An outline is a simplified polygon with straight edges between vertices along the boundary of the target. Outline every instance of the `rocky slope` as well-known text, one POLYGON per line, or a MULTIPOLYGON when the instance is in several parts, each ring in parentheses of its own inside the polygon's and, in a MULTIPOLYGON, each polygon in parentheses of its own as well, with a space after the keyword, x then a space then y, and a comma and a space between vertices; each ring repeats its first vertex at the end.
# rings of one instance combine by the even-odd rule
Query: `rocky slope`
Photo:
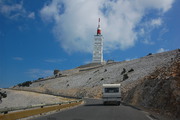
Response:
MULTIPOLYGON (((124 101, 137 105, 154 108, 161 109, 168 109, 169 106, 175 106, 179 105, 179 73, 178 69, 176 72, 172 72, 176 66, 179 66, 179 59, 180 49, 146 56, 139 59, 128 61, 114 63, 98 66, 81 68, 81 67, 74 69, 61 72, 66 75, 61 77, 38 82, 34 82, 28 87, 23 87, 15 86, 14 89, 19 89, 32 91, 36 91, 44 93, 60 95, 80 97, 101 97, 101 88, 102 84, 107 83, 121 83, 122 92, 124 101), (168 97, 173 98, 169 101, 165 101, 168 97), (171 96, 169 95, 174 94, 171 96)), ((174 107, 172 111, 179 112, 179 108, 174 107)))
POLYGON ((175 118, 180 118, 180 55, 178 54, 175 59, 171 60, 173 61, 171 65, 170 66, 166 66, 156 69, 154 72, 140 80, 138 84, 137 84, 130 90, 124 93, 123 94, 124 101, 125 101, 134 105, 138 106, 142 106, 149 109, 153 110, 157 112, 172 116, 175 118))

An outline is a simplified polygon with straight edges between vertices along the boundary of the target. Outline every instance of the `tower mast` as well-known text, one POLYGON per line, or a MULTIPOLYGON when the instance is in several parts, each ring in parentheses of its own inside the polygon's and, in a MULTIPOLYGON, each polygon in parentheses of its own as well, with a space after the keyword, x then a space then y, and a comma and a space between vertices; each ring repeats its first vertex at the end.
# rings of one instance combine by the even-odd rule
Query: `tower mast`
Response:
POLYGON ((97 31, 97 35, 101 35, 101 31, 100 24, 100 18, 99 18, 97 31))
POLYGON ((94 35, 94 45, 93 54, 93 58, 92 62, 95 63, 102 63, 103 61, 103 37, 101 33, 100 22, 100 17, 98 21, 97 33, 98 34, 94 35))

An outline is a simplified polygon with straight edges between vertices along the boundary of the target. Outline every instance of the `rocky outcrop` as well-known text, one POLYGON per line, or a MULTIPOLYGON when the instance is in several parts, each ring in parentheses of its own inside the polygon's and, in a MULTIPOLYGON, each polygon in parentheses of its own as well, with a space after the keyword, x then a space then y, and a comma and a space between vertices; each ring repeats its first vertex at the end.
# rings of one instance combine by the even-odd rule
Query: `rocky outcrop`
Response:
POLYGON ((175 58, 176 59, 172 59, 172 63, 170 66, 166 66, 161 68, 158 68, 151 74, 142 79, 131 89, 123 93, 123 99, 124 101, 137 106, 141 106, 146 108, 154 110, 160 113, 173 116, 177 118, 180 118, 180 57, 179 52, 175 58))
POLYGON ((1 89, 0 90, 0 104, 2 102, 2 98, 6 98, 7 96, 6 91, 5 91, 1 89))
POLYGON ((54 76, 57 77, 61 76, 62 75, 60 71, 61 70, 54 70, 54 76))

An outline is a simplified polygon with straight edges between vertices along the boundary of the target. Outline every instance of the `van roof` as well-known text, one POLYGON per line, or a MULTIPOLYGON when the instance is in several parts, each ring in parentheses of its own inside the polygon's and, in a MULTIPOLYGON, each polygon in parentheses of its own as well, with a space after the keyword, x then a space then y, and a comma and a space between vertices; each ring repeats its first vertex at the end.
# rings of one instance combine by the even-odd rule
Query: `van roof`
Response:
POLYGON ((121 84, 103 84, 103 87, 120 87, 121 84))

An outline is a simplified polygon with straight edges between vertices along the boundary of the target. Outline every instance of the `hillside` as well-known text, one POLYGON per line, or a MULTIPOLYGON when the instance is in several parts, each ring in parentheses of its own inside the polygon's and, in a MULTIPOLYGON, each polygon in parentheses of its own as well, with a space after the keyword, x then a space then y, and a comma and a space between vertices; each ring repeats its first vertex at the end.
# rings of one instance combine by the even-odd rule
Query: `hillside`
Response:
POLYGON ((180 53, 179 49, 177 50, 169 51, 167 52, 150 55, 137 59, 129 61, 119 62, 104 65, 94 66, 89 66, 79 67, 71 70, 63 71, 64 76, 52 79, 41 81, 34 82, 28 87, 22 87, 16 86, 12 89, 19 89, 31 91, 35 91, 44 93, 69 96, 82 97, 92 97, 97 98, 101 97, 101 88, 102 84, 107 83, 121 83, 122 87, 123 101, 129 103, 146 107, 150 107, 160 109, 166 109, 166 106, 173 107, 178 105, 178 108, 169 111, 173 114, 179 112, 180 108, 179 107, 179 102, 180 96, 179 89, 179 70, 172 71, 175 69, 179 69, 179 65, 180 53), (158 100, 159 96, 163 99, 163 103, 164 107, 158 104, 162 102, 161 98, 158 100), (162 97, 165 94, 169 94, 167 95, 174 94, 171 96, 162 97), (171 102, 166 101, 166 99, 170 99, 171 102), (167 80, 169 82, 163 82, 167 80), (173 90, 169 90, 170 87, 173 90))
POLYGON ((178 118, 180 118, 180 70, 180 55, 179 53, 175 59, 174 58, 172 64, 159 68, 158 68, 152 73, 140 80, 135 84, 137 85, 133 85, 134 87, 128 91, 123 93, 123 97, 125 102, 138 106, 142 106, 146 109, 149 109, 157 113, 164 114, 178 118))

